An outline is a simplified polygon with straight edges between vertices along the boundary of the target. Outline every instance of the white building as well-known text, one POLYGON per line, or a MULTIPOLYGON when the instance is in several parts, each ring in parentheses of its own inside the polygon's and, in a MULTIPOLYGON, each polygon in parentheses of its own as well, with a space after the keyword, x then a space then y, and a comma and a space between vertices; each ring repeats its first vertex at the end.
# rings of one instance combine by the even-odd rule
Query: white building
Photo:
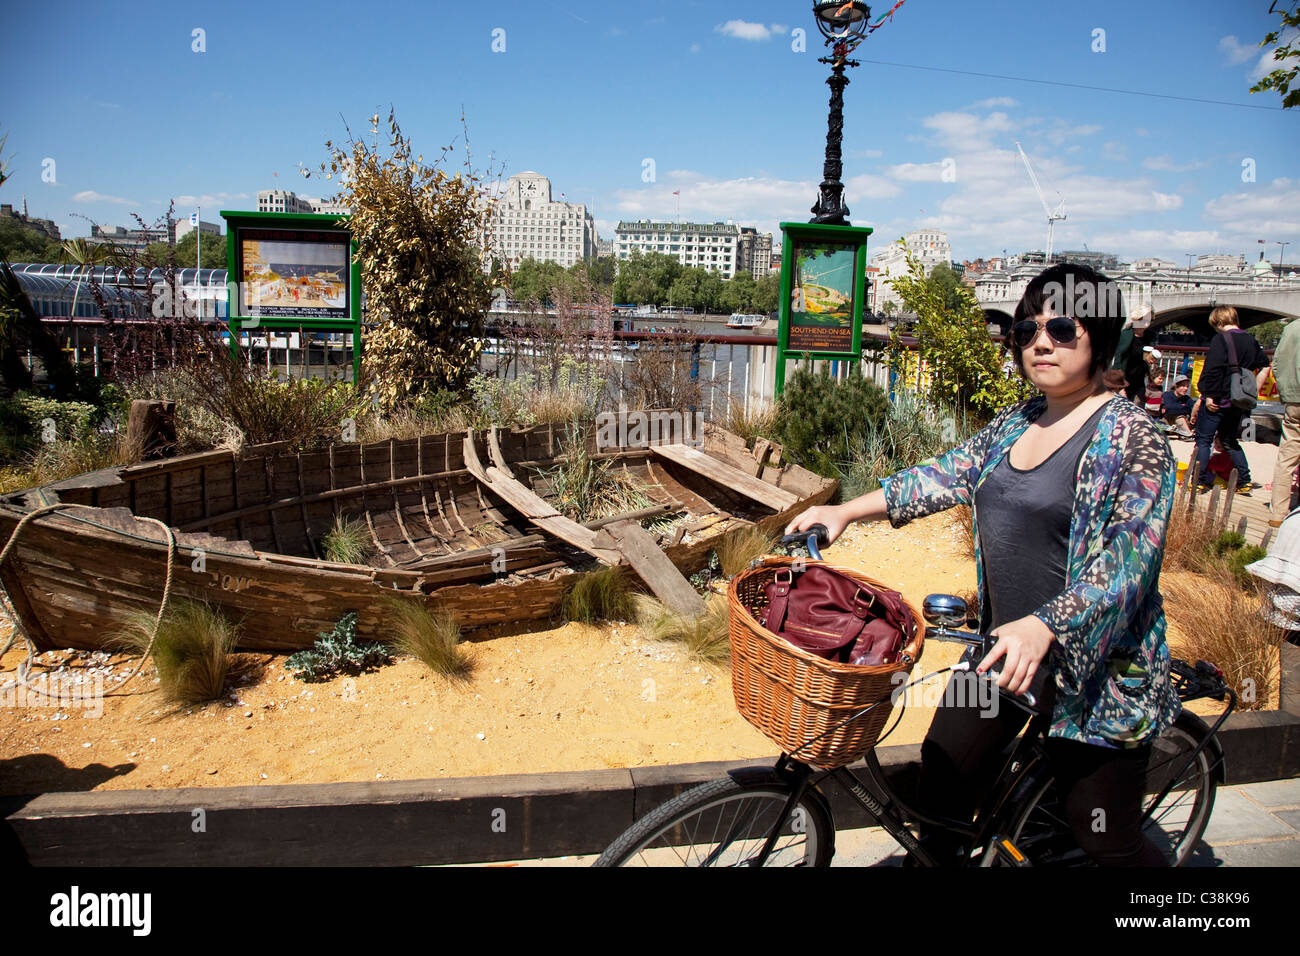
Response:
POLYGON ((771 266, 773 238, 771 234, 759 234, 753 227, 741 227, 737 255, 737 271, 749 271, 756 280, 768 274, 771 266))
POLYGON ((487 267, 493 257, 514 266, 525 259, 555 262, 565 267, 597 256, 597 238, 594 219, 584 204, 564 201, 563 192, 558 201, 552 198, 552 187, 548 178, 532 171, 526 171, 508 178, 503 195, 494 203, 489 223, 488 255, 484 258, 487 267))
POLYGON ((705 224, 641 221, 621 221, 616 228, 616 255, 619 260, 629 259, 635 251, 642 254, 659 253, 674 256, 684 267, 701 267, 720 273, 724 279, 731 279, 738 269, 738 257, 741 229, 732 222, 705 224))
POLYGON ((1245 255, 1210 254, 1198 256, 1196 264, 1192 270, 1196 272, 1209 272, 1234 274, 1247 272, 1245 255))
POLYGON ((890 279, 907 273, 906 257, 908 252, 920 260, 928 276, 939 263, 951 264, 951 248, 945 232, 933 230, 917 230, 905 234, 906 250, 898 240, 871 256, 871 265, 879 270, 876 276, 875 309, 880 310, 890 301, 901 304, 900 298, 890 283, 890 279))
POLYGON ((258 212, 301 213, 309 214, 314 212, 311 202, 291 191, 280 189, 258 191, 258 212))
MULTIPOLYGON (((188 216, 175 220, 174 233, 176 242, 180 242, 182 238, 195 229, 188 216)), ((202 239, 206 239, 210 237, 220 238, 222 234, 220 225, 214 223, 200 220, 198 228, 202 239)))

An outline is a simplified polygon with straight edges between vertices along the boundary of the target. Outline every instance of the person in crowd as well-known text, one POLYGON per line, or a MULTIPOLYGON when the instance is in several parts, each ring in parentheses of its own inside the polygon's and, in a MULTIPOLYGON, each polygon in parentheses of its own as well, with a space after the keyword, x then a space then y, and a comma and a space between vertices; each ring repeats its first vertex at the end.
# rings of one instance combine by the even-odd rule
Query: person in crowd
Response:
POLYGON ((1148 369, 1144 393, 1145 409, 1157 420, 1161 419, 1162 399, 1164 391, 1164 376, 1161 366, 1163 355, 1159 350, 1153 347, 1148 346, 1143 349, 1148 369))
POLYGON ((1289 512, 1279 524, 1277 533, 1270 543, 1265 558, 1246 566, 1246 571, 1260 580, 1262 604, 1260 612, 1264 618, 1283 630, 1286 638, 1291 643, 1300 645, 1300 507, 1289 512))
POLYGON ((1230 456, 1238 472, 1238 492, 1247 495, 1262 485, 1252 480, 1248 461, 1240 445, 1239 436, 1243 411, 1230 402, 1230 376, 1233 370, 1229 365, 1227 337, 1232 335, 1239 367, 1256 373, 1257 378, 1262 377, 1269 365, 1268 359, 1253 336, 1239 328, 1237 311, 1232 306, 1219 306, 1212 311, 1209 320, 1211 328, 1217 333, 1211 342, 1197 387, 1202 399, 1196 410, 1196 447, 1199 475, 1206 475, 1214 437, 1218 437, 1230 456))
POLYGON ((1118 369, 1110 369, 1103 374, 1103 386, 1113 394, 1124 395, 1127 389, 1127 381, 1122 371, 1118 369))
POLYGON ((1289 512, 1295 472, 1300 462, 1300 323, 1293 319, 1285 327, 1274 352, 1273 370, 1278 392, 1278 400, 1283 404, 1282 433, 1273 475, 1270 525, 1278 528, 1289 512))
POLYGON ((1175 436, 1184 439, 1194 438, 1190 420, 1195 403, 1190 395, 1190 378, 1184 374, 1176 374, 1173 380, 1173 387, 1161 395, 1161 409, 1164 420, 1174 431, 1175 436))
POLYGON ((1143 401, 1146 377, 1148 369, 1144 350, 1147 346, 1147 337, 1154 312, 1149 305, 1139 305, 1131 310, 1124 324, 1111 367, 1123 371, 1127 380, 1126 395, 1133 402, 1140 405, 1143 401))
MULTIPOLYGON (((1175 461, 1158 424, 1139 408, 1105 389, 1103 375, 1114 356, 1122 320, 1122 299, 1113 280, 1079 264, 1051 266, 1029 283, 1015 311, 1011 342, 1019 369, 1039 394, 1002 410, 987 427, 948 453, 882 479, 881 488, 839 505, 811 507, 789 523, 787 534, 824 523, 833 542, 851 522, 888 518, 894 526, 959 505, 972 506, 981 630, 997 639, 985 657, 967 657, 981 674, 1000 662, 999 687, 1023 694, 1042 668, 1049 677, 1039 703, 1052 713, 1046 749, 1075 841, 1102 865, 1165 865, 1167 859, 1142 833, 1141 809, 1152 743, 1179 713, 1180 705, 1170 680, 1165 618, 1158 583, 1175 484, 1175 461), (1107 825, 1095 826, 1100 808, 1107 825)), ((957 819, 970 819, 1009 742, 1023 729, 1027 715, 1009 703, 993 712, 967 701, 941 704, 923 745, 917 809, 957 819)), ((924 838, 939 860, 962 858, 950 832, 930 828, 924 838)))

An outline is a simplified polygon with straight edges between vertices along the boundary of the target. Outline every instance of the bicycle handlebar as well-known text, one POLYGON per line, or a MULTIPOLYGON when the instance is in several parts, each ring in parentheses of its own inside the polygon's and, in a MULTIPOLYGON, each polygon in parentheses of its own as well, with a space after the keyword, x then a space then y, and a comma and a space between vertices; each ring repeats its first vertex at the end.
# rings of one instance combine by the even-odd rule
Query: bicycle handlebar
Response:
MULTIPOLYGON (((996 642, 996 637, 968 631, 961 631, 942 626, 926 627, 925 636, 927 640, 936 640, 962 644, 982 650, 986 653, 992 643, 996 642)), ((1026 705, 1033 710, 1038 707, 1038 699, 1031 690, 1020 695, 998 687, 1000 693, 1016 703, 1026 705)), ((1002 670, 1003 658, 990 667, 983 676, 994 681, 1002 670)), ((968 669, 968 673, 976 673, 973 663, 968 669)))
POLYGON ((819 561, 824 560, 819 548, 828 546, 830 542, 828 528, 823 524, 817 523, 802 531, 786 535, 781 538, 780 545, 788 547, 799 545, 805 547, 812 559, 819 561))

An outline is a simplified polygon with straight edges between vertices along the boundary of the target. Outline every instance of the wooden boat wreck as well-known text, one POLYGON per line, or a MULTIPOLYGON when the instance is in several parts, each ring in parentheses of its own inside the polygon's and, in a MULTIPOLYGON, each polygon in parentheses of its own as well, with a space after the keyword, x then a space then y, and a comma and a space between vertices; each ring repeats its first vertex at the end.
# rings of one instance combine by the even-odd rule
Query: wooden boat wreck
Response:
POLYGON ((831 497, 838 484, 780 460, 780 449, 761 440, 754 453, 736 436, 710 424, 691 437, 598 448, 594 427, 586 435, 586 454, 628 474, 651 506, 582 524, 557 512, 549 471, 564 462, 564 428, 544 425, 518 429, 440 434, 371 444, 345 443, 294 453, 281 443, 202 453, 95 472, 0 497, 0 542, 8 541, 25 515, 52 504, 78 504, 28 519, 0 570, 0 578, 27 633, 39 648, 100 649, 133 611, 158 612, 168 565, 169 535, 174 541, 169 599, 201 599, 241 624, 241 649, 276 651, 303 649, 350 611, 359 612, 358 636, 383 641, 388 601, 395 593, 450 611, 464 629, 556 618, 564 595, 580 575, 607 565, 621 566, 672 606, 688 611, 699 598, 682 577, 703 569, 720 536, 754 525, 775 534, 792 516, 831 497), (366 564, 342 564, 323 558, 320 541, 339 513, 363 520, 375 554, 366 564), (655 535, 643 524, 676 515, 672 529, 655 535))

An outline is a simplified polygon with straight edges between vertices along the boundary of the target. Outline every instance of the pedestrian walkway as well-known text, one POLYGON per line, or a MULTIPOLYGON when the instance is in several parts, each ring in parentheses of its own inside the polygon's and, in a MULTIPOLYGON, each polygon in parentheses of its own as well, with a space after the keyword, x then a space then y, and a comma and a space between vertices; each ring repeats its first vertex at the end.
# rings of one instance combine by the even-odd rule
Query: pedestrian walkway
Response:
MULTIPOLYGON (((1249 495, 1235 495, 1224 527, 1235 531, 1243 516, 1247 522, 1245 536, 1248 544, 1259 545, 1269 530, 1270 507, 1273 472, 1279 446, 1254 442, 1243 442, 1242 447, 1251 470, 1251 479, 1264 486, 1255 490, 1249 495)), ((1195 442, 1175 439, 1170 441, 1170 446, 1179 462, 1191 465, 1195 455, 1195 442)), ((1212 495, 1207 493, 1197 496, 1197 507, 1202 510, 1208 509, 1212 495)), ((1221 490, 1215 513, 1221 514, 1226 501, 1221 490)))
MULTIPOLYGON (((1211 818, 1202 842, 1186 865, 1194 867, 1300 866, 1300 777, 1218 788, 1211 818)), ((880 827, 837 831, 833 867, 893 867, 902 865, 904 853, 894 839, 880 827)), ((532 867, 536 866, 590 866, 597 855, 584 855, 484 865, 532 867)))

